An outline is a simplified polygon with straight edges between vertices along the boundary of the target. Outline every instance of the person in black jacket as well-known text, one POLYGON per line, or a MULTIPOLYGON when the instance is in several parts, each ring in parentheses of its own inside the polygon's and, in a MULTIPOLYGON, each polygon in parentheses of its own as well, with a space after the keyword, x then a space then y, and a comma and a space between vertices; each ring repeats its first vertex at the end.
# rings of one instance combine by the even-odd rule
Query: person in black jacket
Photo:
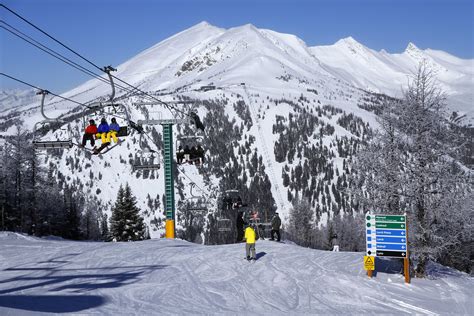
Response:
POLYGON ((275 214, 271 221, 272 230, 271 231, 271 239, 269 240, 274 240, 274 234, 278 235, 277 236, 277 241, 279 242, 281 238, 280 232, 281 220, 278 213, 275 213, 275 214))
POLYGON ((238 243, 243 241, 244 233, 244 226, 248 224, 247 223, 244 219, 243 217, 244 213, 241 211, 239 211, 237 216, 236 223, 237 233, 237 237, 236 242, 238 243))

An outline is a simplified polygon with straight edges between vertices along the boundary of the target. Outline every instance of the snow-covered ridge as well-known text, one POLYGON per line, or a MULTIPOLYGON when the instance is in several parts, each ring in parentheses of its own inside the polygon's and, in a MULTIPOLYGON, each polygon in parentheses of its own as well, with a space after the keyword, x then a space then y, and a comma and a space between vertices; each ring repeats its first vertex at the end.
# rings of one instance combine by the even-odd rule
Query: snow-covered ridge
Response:
POLYGON ((12 108, 32 103, 35 99, 35 91, 32 89, 9 89, 7 90, 0 90, 0 116, 2 112, 12 108))
POLYGON ((413 74, 420 62, 425 62, 432 71, 441 87, 448 94, 448 108, 453 111, 457 111, 461 114, 467 114, 471 120, 474 116, 474 99, 474 59, 462 59, 441 51, 429 49, 422 50, 413 43, 409 42, 404 52, 392 54, 388 53, 384 50, 378 52, 369 48, 358 42, 352 36, 338 41, 333 45, 309 47, 315 58, 319 59, 336 76, 362 89, 383 93, 396 97, 401 95, 402 87, 406 86, 409 76, 413 74))

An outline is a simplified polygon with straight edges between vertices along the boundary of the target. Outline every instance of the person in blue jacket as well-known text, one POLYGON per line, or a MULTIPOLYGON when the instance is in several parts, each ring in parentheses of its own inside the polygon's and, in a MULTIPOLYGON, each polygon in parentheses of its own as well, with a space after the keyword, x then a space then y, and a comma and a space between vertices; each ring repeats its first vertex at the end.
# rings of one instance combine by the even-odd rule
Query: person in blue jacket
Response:
POLYGON ((110 130, 108 133, 107 137, 110 142, 110 137, 116 143, 118 143, 119 139, 118 141, 117 135, 120 129, 120 127, 115 118, 113 118, 112 117, 110 127, 109 125, 110 130))
POLYGON ((98 134, 97 132, 96 138, 99 138, 100 136, 103 145, 107 143, 110 143, 110 136, 107 134, 110 132, 110 128, 105 118, 103 118, 102 117, 101 122, 98 127, 98 134))

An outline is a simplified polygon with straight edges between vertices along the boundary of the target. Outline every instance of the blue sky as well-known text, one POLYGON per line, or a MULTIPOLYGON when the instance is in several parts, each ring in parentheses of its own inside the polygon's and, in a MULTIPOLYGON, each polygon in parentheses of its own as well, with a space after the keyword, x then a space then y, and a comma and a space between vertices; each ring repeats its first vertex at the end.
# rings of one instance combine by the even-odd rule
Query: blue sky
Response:
MULTIPOLYGON (((3 0, 3 4, 31 21, 97 64, 102 65, 118 65, 145 49, 170 36, 203 21, 225 28, 251 23, 260 28, 268 28, 279 32, 295 34, 311 46, 332 44, 341 38, 351 36, 366 46, 378 50, 383 48, 390 52, 402 52, 410 41, 422 48, 440 49, 462 58, 474 58, 474 0, 320 0, 167 0, 3 0)), ((0 28, 0 61, 1 71, 57 93, 63 92, 89 79, 89 77, 49 56, 0 28)), ((4 9, 0 8, 1 19, 49 46, 56 47, 43 36, 14 17, 4 9)), ((1 88, 23 87, 23 86, 0 77, 1 88)))

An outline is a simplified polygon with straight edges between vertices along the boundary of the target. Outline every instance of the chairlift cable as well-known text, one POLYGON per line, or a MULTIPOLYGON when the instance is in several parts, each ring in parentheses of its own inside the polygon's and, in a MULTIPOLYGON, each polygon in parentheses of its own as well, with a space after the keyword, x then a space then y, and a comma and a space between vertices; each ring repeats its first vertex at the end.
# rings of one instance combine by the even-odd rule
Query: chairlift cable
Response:
MULTIPOLYGON (((36 40, 19 30, 4 21, 0 21, 2 23, 9 27, 10 29, 0 25, 0 27, 21 39, 26 42, 59 60, 80 71, 84 73, 105 83, 109 84, 109 81, 98 74, 90 70, 75 62, 56 51, 42 44, 36 40)), ((135 91, 131 89, 118 84, 114 84, 120 89, 129 93, 135 91)))
MULTIPOLYGON (((65 44, 55 38, 28 20, 12 10, 7 7, 3 4, 0 4, 0 7, 2 7, 28 24, 54 41, 68 50, 88 63, 99 70, 103 72, 105 72, 103 68, 100 67, 91 61, 75 51, 65 44)), ((157 99, 146 93, 145 94, 152 98, 157 99)), ((130 91, 123 87, 121 87, 121 88, 130 92, 130 91)), ((115 79, 119 80, 117 77, 113 76, 115 79)), ((133 86, 127 83, 127 84, 133 87, 133 86)), ((127 82, 125 82, 121 80, 121 81, 125 83, 127 82)))
POLYGON ((4 73, 0 73, 0 75, 2 75, 13 80, 21 83, 31 87, 38 90, 43 91, 48 91, 49 93, 50 94, 60 98, 71 102, 88 108, 92 108, 90 106, 83 103, 81 103, 63 96, 56 94, 48 90, 40 88, 34 85, 30 84, 26 82, 11 76, 4 73))
POLYGON ((82 66, 65 57, 57 52, 47 47, 9 24, 3 21, 0 21, 2 23, 9 27, 9 29, 4 26, 0 25, 0 27, 28 43, 36 47, 46 53, 75 68, 80 71, 92 76, 106 83, 109 83, 106 79, 82 66))
POLYGON ((5 6, 4 4, 0 4, 0 6, 4 8, 8 11, 22 20, 31 26, 51 39, 71 52, 82 59, 96 68, 102 71, 104 70, 80 54, 76 52, 60 41, 56 39, 52 36, 28 20, 12 10, 5 6))
MULTIPOLYGON (((51 35, 23 17, 14 11, 10 9, 3 4, 0 4, 0 6, 4 8, 8 11, 22 20, 51 39, 71 52, 102 72, 105 72, 105 69, 100 67, 96 64, 91 61, 72 49, 68 46, 55 38, 51 35)), ((131 87, 149 97, 157 101, 166 106, 175 119, 175 116, 171 111, 171 109, 184 115, 189 116, 189 114, 182 111, 173 106, 171 106, 167 103, 155 97, 135 86, 113 75, 110 75, 115 79, 131 87)))

